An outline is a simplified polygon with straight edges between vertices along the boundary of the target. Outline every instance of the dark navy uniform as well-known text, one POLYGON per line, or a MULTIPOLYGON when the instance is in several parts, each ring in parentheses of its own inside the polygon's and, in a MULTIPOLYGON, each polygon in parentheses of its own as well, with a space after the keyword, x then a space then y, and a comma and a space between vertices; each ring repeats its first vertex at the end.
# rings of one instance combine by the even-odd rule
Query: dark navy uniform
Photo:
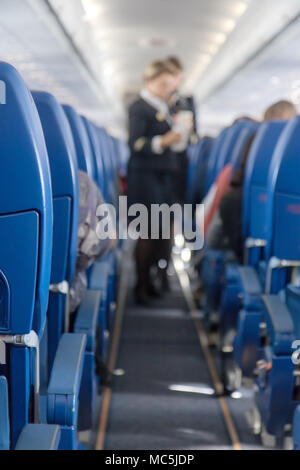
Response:
POLYGON ((129 143, 131 154, 128 166, 128 204, 141 203, 145 205, 150 209, 151 204, 160 204, 165 203, 172 204, 175 200, 173 179, 177 169, 177 162, 176 153, 169 148, 164 150, 160 153, 154 153, 152 139, 157 136, 161 136, 171 130, 172 122, 168 119, 168 115, 158 110, 140 97, 131 107, 129 113, 129 143))
MULTIPOLYGON (((170 148, 162 149, 160 145, 160 137, 170 131, 173 123, 166 103, 153 96, 146 89, 140 93, 146 97, 138 99, 131 107, 129 113, 129 143, 131 154, 128 166, 128 205, 137 203, 144 204, 148 209, 148 239, 138 239, 135 254, 138 280, 136 288, 137 302, 145 304, 144 293, 146 289, 149 295, 153 295, 154 288, 150 278, 150 267, 155 266, 160 259, 164 259, 169 262, 171 250, 171 239, 154 239, 150 238, 151 224, 150 212, 151 204, 173 204, 176 200, 174 185, 174 179, 177 169, 177 161, 176 154, 170 148)), ((161 274, 162 284, 166 276, 167 265, 161 274)))

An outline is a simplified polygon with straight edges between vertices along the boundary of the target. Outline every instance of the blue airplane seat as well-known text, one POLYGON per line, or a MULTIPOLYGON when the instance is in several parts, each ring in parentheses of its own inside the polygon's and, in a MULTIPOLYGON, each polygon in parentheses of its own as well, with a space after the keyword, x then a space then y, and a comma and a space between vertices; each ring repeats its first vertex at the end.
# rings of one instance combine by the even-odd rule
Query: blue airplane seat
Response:
POLYGON ((262 360, 271 366, 267 369, 261 366, 257 382, 258 388, 255 399, 266 429, 271 434, 277 435, 283 432, 284 425, 291 422, 293 411, 300 400, 299 393, 296 399, 293 395, 295 383, 294 371, 295 365, 291 358, 293 341, 297 339, 295 335, 295 316, 291 312, 295 307, 287 288, 285 298, 287 303, 284 303, 279 295, 268 295, 272 286, 273 275, 278 270, 287 271, 300 265, 300 190, 298 178, 300 167, 299 153, 300 149, 300 117, 298 116, 288 123, 281 135, 271 163, 267 192, 267 234, 266 255, 269 260, 267 270, 266 289, 267 295, 263 296, 264 307, 262 317, 265 324, 265 335, 267 339, 267 345, 263 349, 262 360))
POLYGON ((206 176, 205 189, 205 194, 207 194, 214 182, 217 175, 217 169, 219 157, 225 141, 229 132, 231 128, 227 127, 222 130, 218 136, 214 141, 208 161, 206 176))
MULTIPOLYGON (((227 314, 228 309, 224 305, 224 299, 221 298, 225 280, 226 266, 232 262, 234 262, 231 268, 232 272, 236 263, 233 253, 229 250, 206 249, 202 264, 202 268, 201 273, 206 293, 206 303, 205 310, 208 316, 210 311, 219 311, 222 328, 226 326, 226 314, 229 322, 229 317, 227 314)), ((250 121, 239 121, 231 128, 226 135, 223 146, 220 152, 219 161, 221 158, 222 162, 218 161, 221 169, 228 163, 232 164, 234 171, 240 167, 244 148, 248 141, 257 131, 258 125, 250 121)), ((230 316, 230 326, 237 314, 236 311, 233 317, 230 316)), ((235 288, 232 295, 236 295, 235 288)))
POLYGON ((9 399, 10 407, 12 447, 14 447, 21 431, 28 422, 29 408, 32 404, 31 384, 35 388, 34 401, 34 420, 39 421, 38 343, 44 328, 47 307, 51 264, 52 234, 52 199, 50 175, 47 153, 39 117, 31 95, 18 72, 9 64, 0 61, 0 79, 5 85, 5 104, 0 104, 0 149, 1 153, 0 166, 0 287, 1 291, 0 324, 1 360, 0 373, 8 378, 10 394, 9 399), (36 357, 34 372, 31 377, 31 360, 36 357), (11 343, 10 347, 6 348, 6 343, 11 343))
MULTIPOLYGON (((115 207, 117 218, 118 216, 118 197, 116 184, 117 174, 117 169, 115 160, 113 143, 112 139, 104 128, 97 127, 97 132, 103 158, 106 179, 107 181, 107 187, 106 202, 113 205, 115 207)), ((116 266, 116 250, 108 254, 108 259, 110 264, 108 284, 109 284, 108 293, 108 308, 109 312, 115 301, 115 297, 117 274, 115 270, 116 266)))
POLYGON ((264 241, 266 237, 266 210, 268 173, 272 157, 279 138, 286 124, 286 121, 272 121, 262 124, 259 130, 251 148, 246 165, 243 198, 243 236, 247 243, 248 238, 256 240, 256 239, 264 241))
POLYGON ((241 120, 232 125, 229 130, 227 134, 221 149, 216 164, 215 171, 215 179, 222 170, 228 163, 232 163, 234 165, 239 166, 239 162, 243 148, 246 142, 242 140, 239 146, 239 140, 241 136, 245 129, 250 129, 249 138, 252 134, 256 132, 258 126, 257 124, 247 120, 241 120))
POLYGON ((49 372, 51 371, 58 344, 62 333, 68 330, 69 317, 68 306, 69 289, 72 283, 76 268, 77 246, 77 237, 79 217, 79 198, 78 169, 73 139, 69 125, 62 108, 51 94, 44 92, 32 92, 40 116, 48 152, 52 183, 54 220, 53 231, 53 245, 50 292, 48 310, 48 360, 49 372))
POLYGON ((88 135, 93 157, 96 174, 96 180, 99 188, 103 196, 104 193, 105 185, 105 179, 103 159, 101 154, 101 150, 99 140, 97 137, 97 132, 95 127, 85 116, 81 116, 85 126, 88 135))
MULTIPOLYGON (((98 350, 102 359, 106 359, 109 334, 107 320, 107 316, 109 297, 108 293, 110 288, 109 284, 110 264, 110 254, 96 261, 93 266, 89 269, 88 274, 89 290, 101 290, 101 296, 98 318, 99 328, 99 341, 98 350)), ((97 171, 97 182, 103 195, 105 192, 105 185, 107 184, 105 171, 104 167, 103 156, 101 152, 100 140, 97 135, 97 128, 89 121, 84 117, 82 117, 84 123, 86 127, 89 136, 97 171)))
MULTIPOLYGON (((60 435, 60 429, 58 425, 38 424, 27 424, 22 430, 15 447, 15 450, 57 450, 59 445, 60 435)), ((0 375, 0 450, 11 450, 10 441, 10 432, 9 409, 8 385, 6 377, 0 375)))
POLYGON ((93 181, 97 182, 96 172, 96 168, 89 139, 86 129, 82 119, 79 115, 74 108, 68 105, 62 105, 63 108, 69 122, 71 129, 74 141, 76 152, 78 167, 82 171, 86 172, 93 181))
POLYGON ((116 197, 114 184, 115 182, 115 178, 113 164, 113 159, 112 154, 113 150, 112 143, 108 134, 104 128, 96 127, 101 150, 101 154, 103 158, 104 167, 107 184, 105 198, 106 202, 115 205, 116 203, 116 197))
POLYGON ((251 266, 239 266, 238 275, 233 289, 232 283, 227 274, 224 297, 229 296, 229 290, 235 295, 243 298, 242 303, 242 309, 238 323, 238 333, 235 343, 235 357, 244 374, 252 376, 254 367, 258 358, 259 348, 259 340, 258 335, 262 307, 259 300, 263 291, 266 263, 262 258, 266 235, 266 195, 269 167, 277 142, 287 122, 269 122, 261 125, 251 147, 247 161, 245 173, 245 179, 243 195, 243 235, 245 246, 245 262, 251 266))
POLYGON ((187 183, 187 201, 190 203, 194 203, 196 200, 199 204, 205 196, 205 184, 206 180, 207 170, 208 163, 213 145, 214 139, 210 137, 205 137, 199 141, 195 147, 193 156, 190 161, 188 170, 187 183))
MULTIPOLYGON (((70 377, 67 373, 71 366, 71 362, 67 362, 66 339, 69 329, 69 317, 68 302, 69 288, 72 283, 76 267, 79 208, 78 168, 74 144, 70 126, 61 106, 51 94, 43 92, 34 92, 33 95, 40 117, 44 132, 49 158, 53 191, 54 222, 53 229, 53 248, 50 293, 48 310, 47 335, 50 383, 56 380, 64 366, 65 374, 65 383, 60 376, 61 382, 65 388, 70 386, 70 377), (64 364, 60 365, 57 356, 63 358, 62 350, 65 355, 64 364)), ((77 372, 78 376, 71 377, 79 384, 75 394, 82 395, 88 376, 83 364, 83 362, 86 366, 88 351, 82 352, 81 341, 86 341, 85 337, 86 331, 80 331, 81 335, 79 343, 76 334, 71 335, 68 343, 71 348, 78 367, 77 372)), ((73 422, 62 429, 61 448, 78 447, 76 439, 78 411, 74 405, 68 412, 73 415, 73 422)), ((94 368, 92 364, 89 368, 90 382, 94 382, 94 368)), ((48 397, 47 407, 53 406, 48 397)), ((94 403, 91 398, 88 403, 94 403)))

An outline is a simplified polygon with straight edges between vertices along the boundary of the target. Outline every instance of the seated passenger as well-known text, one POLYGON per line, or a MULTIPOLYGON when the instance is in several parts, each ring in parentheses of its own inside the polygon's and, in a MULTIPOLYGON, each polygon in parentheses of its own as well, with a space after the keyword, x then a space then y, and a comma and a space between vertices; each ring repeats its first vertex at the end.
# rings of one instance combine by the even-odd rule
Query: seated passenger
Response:
MULTIPOLYGON (((242 228, 242 209, 243 189, 244 175, 248 156, 251 145, 250 145, 247 152, 244 154, 240 170, 236 171, 233 175, 228 193, 222 198, 218 215, 221 226, 221 230, 220 227, 221 235, 218 240, 212 240, 212 236, 208 241, 209 246, 219 244, 220 247, 225 239, 229 247, 235 254, 238 260, 242 263, 243 251, 242 228)), ((265 112, 264 117, 264 121, 277 120, 288 120, 292 119, 297 115, 297 111, 295 107, 291 102, 282 100, 269 107, 265 112)))
POLYGON ((87 288, 87 281, 86 270, 93 264, 95 260, 101 258, 105 255, 115 246, 117 237, 115 232, 111 236, 104 239, 99 239, 96 230, 100 217, 95 214, 99 205, 105 202, 101 193, 98 187, 85 172, 78 170, 79 186, 79 216, 78 239, 76 271, 70 291, 70 312, 74 313, 80 304, 85 292, 87 288))

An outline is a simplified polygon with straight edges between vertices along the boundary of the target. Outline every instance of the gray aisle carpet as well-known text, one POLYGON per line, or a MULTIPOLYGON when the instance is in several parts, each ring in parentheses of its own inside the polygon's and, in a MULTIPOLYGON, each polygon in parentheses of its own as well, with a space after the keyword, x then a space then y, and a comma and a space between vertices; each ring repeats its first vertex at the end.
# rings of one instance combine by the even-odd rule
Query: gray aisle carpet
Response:
MULTIPOLYGON (((153 450, 192 449, 232 449, 230 441, 218 400, 214 395, 209 374, 192 321, 185 310, 185 305, 182 294, 174 276, 172 292, 165 295, 163 299, 154 301, 150 308, 136 307, 130 295, 125 310, 118 359, 116 367, 124 370, 124 374, 113 378, 112 396, 105 445, 105 449, 118 450, 148 449, 153 450)), ((251 400, 247 396, 239 400, 229 399, 231 411, 244 448, 254 448, 258 446, 257 438, 252 435, 245 418, 245 411, 251 407, 251 400)))

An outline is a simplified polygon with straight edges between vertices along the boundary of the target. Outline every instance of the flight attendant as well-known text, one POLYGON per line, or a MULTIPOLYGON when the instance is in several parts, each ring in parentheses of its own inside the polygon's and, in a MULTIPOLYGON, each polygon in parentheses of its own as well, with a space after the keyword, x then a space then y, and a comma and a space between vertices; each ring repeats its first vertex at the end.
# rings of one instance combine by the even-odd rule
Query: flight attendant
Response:
MULTIPOLYGON (((149 304, 149 294, 153 294, 153 287, 150 281, 150 267, 153 262, 153 255, 161 248, 163 240, 151 240, 150 225, 150 212, 152 204, 173 204, 175 200, 173 178, 177 168, 176 153, 170 148, 175 144, 181 141, 181 135, 172 130, 173 122, 169 111, 168 100, 176 88, 176 69, 164 61, 156 61, 149 64, 146 68, 143 75, 144 85, 139 98, 129 109, 129 144, 131 152, 128 168, 128 204, 142 203, 147 207, 149 216, 148 224, 149 228, 148 239, 138 239, 136 247, 136 264, 137 274, 136 299, 139 304, 149 304)), ((166 239, 168 248, 171 243, 166 239)))

